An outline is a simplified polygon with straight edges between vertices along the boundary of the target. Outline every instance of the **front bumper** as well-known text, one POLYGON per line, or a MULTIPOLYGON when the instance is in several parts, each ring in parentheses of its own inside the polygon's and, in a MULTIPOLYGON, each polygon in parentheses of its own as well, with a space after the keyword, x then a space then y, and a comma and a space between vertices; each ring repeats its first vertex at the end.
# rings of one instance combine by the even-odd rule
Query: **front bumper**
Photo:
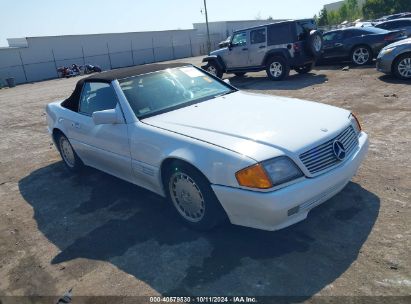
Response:
POLYGON ((379 56, 376 61, 376 66, 377 70, 383 73, 390 74, 392 70, 392 65, 393 61, 395 58, 391 52, 390 54, 379 57, 381 56, 379 56))
POLYGON ((330 198, 342 190, 355 174, 366 154, 368 149, 368 137, 366 133, 362 132, 359 138, 359 144, 349 157, 340 165, 332 170, 314 178, 306 178, 302 181, 272 192, 259 192, 217 185, 212 185, 213 190, 226 212, 232 224, 272 231, 281 229, 303 220, 307 217, 309 211, 330 198))

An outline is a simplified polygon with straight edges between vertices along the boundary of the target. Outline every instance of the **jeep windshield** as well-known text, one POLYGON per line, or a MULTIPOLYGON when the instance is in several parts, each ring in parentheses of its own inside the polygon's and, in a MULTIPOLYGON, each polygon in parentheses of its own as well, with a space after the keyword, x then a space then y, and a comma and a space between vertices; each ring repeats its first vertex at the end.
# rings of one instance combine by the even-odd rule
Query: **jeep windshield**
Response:
POLYGON ((179 108, 184 107, 230 93, 236 91, 228 85, 221 81, 216 80, 199 69, 191 66, 187 66, 159 71, 127 78, 119 80, 120 86, 136 116, 141 119, 171 111, 179 108))

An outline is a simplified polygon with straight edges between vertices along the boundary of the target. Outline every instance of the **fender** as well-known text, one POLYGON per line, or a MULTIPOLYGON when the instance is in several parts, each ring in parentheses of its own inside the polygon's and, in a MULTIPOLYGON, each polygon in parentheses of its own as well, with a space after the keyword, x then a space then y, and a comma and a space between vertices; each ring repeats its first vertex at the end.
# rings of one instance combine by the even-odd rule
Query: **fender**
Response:
POLYGON ((274 56, 278 56, 282 57, 287 60, 287 59, 291 59, 290 53, 289 53, 288 49, 284 48, 280 48, 276 49, 272 49, 267 52, 264 57, 263 61, 263 65, 266 65, 268 59, 274 56))
POLYGON ((221 56, 217 55, 208 55, 202 59, 202 62, 212 62, 216 63, 221 70, 225 72, 226 70, 226 66, 221 56))

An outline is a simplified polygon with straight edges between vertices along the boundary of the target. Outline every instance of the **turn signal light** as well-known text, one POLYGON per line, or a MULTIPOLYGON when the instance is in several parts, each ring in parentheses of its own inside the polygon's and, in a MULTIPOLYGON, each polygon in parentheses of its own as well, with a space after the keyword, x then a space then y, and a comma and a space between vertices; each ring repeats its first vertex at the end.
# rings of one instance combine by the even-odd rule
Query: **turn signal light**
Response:
POLYGON ((353 113, 351 113, 354 118, 356 121, 358 128, 361 133, 362 129, 362 128, 359 120, 355 114, 353 113))
POLYGON ((246 187, 262 189, 267 189, 273 186, 271 181, 264 169, 259 163, 255 165, 251 166, 237 172, 236 175, 237 180, 240 185, 246 187))

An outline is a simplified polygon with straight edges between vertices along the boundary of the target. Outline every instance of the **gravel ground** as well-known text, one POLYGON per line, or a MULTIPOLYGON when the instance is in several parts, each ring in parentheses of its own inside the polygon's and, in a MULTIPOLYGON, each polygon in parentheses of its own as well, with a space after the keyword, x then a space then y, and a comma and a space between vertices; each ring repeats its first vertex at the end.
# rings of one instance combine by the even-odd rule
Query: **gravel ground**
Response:
MULTIPOLYGON (((373 68, 352 68, 348 71, 341 71, 341 66, 321 66, 308 75, 293 74, 286 82, 270 82, 263 73, 251 73, 243 78, 229 76, 232 84, 247 91, 308 99, 349 109, 358 114, 365 130, 370 135, 370 151, 358 173, 342 192, 311 212, 306 220, 292 227, 276 232, 266 232, 226 224, 211 232, 199 233, 185 228, 174 216, 171 208, 161 197, 90 168, 82 175, 73 175, 66 171, 46 131, 44 107, 47 103, 69 96, 79 78, 51 80, 0 90, 0 296, 58 296, 73 286, 73 296, 120 295, 198 295, 301 296, 308 302, 312 296, 388 296, 411 295, 411 214, 410 210, 411 192, 411 83, 398 81, 379 73, 373 68)), ((182 60, 200 65, 200 58, 190 58, 182 60)), ((400 299, 386 297, 387 304, 400 299)))

